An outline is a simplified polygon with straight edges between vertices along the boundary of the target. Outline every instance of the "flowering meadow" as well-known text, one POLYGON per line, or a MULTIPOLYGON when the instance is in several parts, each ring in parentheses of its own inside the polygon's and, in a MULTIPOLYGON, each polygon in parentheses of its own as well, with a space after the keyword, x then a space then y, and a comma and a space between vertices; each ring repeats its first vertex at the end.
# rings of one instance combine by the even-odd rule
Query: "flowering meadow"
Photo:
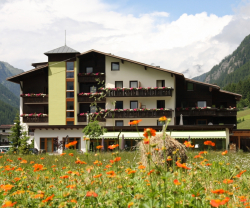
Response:
POLYGON ((236 154, 223 152, 200 152, 188 151, 188 164, 174 163, 167 167, 167 171, 162 171, 164 166, 151 165, 150 168, 142 165, 140 161, 140 156, 138 151, 132 152, 119 152, 115 144, 111 153, 99 153, 79 154, 76 152, 70 151, 61 155, 31 155, 23 156, 9 155, 5 154, 1 155, 0 164, 1 176, 0 174, 1 193, 0 202, 3 207, 115 207, 250 207, 249 190, 250 190, 249 171, 250 155, 242 153, 236 154))

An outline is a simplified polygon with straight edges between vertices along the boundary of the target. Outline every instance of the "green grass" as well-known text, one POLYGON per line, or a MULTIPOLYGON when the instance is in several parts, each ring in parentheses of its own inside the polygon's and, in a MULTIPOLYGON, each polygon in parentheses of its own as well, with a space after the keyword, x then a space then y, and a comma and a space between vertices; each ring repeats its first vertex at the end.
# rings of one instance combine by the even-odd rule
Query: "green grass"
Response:
POLYGON ((248 107, 248 109, 241 111, 240 110, 237 114, 237 120, 240 119, 242 120, 244 117, 244 121, 240 122, 242 123, 237 124, 237 129, 250 129, 250 110, 248 107))

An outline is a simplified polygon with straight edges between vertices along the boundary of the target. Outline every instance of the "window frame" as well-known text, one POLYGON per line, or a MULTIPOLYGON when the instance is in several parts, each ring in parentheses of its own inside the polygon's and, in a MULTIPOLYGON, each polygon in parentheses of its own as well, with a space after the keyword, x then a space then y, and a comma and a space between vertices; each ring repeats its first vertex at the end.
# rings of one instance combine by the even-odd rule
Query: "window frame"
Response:
POLYGON ((155 121, 157 122, 157 126, 163 126, 164 124, 165 123, 158 121, 160 120, 155 121), (162 125, 159 125, 160 124, 162 125))
POLYGON ((158 107, 158 103, 157 102, 160 101, 164 101, 164 107, 162 108, 166 108, 166 101, 164 100, 156 100, 156 107, 157 109, 161 109, 159 108, 158 107))
POLYGON ((131 101, 130 102, 130 109, 132 109, 131 106, 131 102, 137 102, 137 108, 136 108, 137 110, 139 106, 138 105, 138 100, 133 100, 131 101))
POLYGON ((116 104, 115 105, 115 109, 123 109, 123 103, 124 105, 123 101, 116 101, 116 103, 118 102, 122 102, 122 108, 117 108, 116 104))
POLYGON ((187 86, 187 91, 194 91, 194 83, 190 82, 187 82, 186 88, 187 86), (191 84, 192 84, 192 89, 188 89, 188 85, 191 84))
POLYGON ((111 62, 111 71, 120 71, 120 62, 111 62), (118 70, 114 70, 113 68, 113 64, 118 64, 118 70))
POLYGON ((118 82, 121 82, 122 83, 122 87, 120 88, 123 88, 123 81, 115 81, 115 88, 119 88, 116 86, 118 82))
POLYGON ((87 66, 85 70, 86 72, 87 73, 93 73, 94 72, 94 68, 90 66, 88 66, 88 67, 87 66), (88 68, 92 68, 92 72, 87 72, 87 68, 88 68))
MULTIPOLYGON (((131 85, 132 82, 137 82, 137 88, 136 86, 137 89, 139 85, 138 84, 139 84, 138 81, 139 80, 131 80, 133 81, 129 81, 129 88, 132 88, 131 85)), ((134 88, 134 87, 133 86, 133 88, 134 88)))
POLYGON ((122 126, 124 126, 124 120, 115 120, 115 126, 119 126, 117 124, 117 122, 122 122, 122 126))
POLYGON ((197 102, 197 107, 199 107, 198 104, 198 102, 205 102, 205 106, 202 107, 207 107, 207 101, 205 100, 200 100, 198 101, 197 102))
POLYGON ((162 86, 160 87, 165 87, 165 84, 165 80, 156 80, 156 87, 158 87, 158 81, 161 81, 162 83, 162 85, 164 85, 164 86, 162 86))

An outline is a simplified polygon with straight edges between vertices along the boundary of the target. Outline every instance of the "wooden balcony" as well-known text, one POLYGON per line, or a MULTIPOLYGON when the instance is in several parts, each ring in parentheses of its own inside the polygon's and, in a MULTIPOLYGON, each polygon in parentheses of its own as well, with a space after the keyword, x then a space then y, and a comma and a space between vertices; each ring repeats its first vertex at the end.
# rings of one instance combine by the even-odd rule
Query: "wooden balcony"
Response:
POLYGON ((105 74, 101 74, 103 75, 78 75, 78 82, 94 82, 105 81, 105 74))
POLYGON ((106 93, 106 97, 149 97, 166 96, 171 96, 172 98, 172 94, 173 88, 168 88, 170 89, 151 89, 145 90, 147 89, 128 90, 124 89, 125 90, 108 90, 106 93))
POLYGON ((106 114, 106 118, 159 118, 163 116, 166 116, 168 118, 172 118, 172 110, 170 109, 168 110, 160 110, 154 111, 156 110, 138 111, 123 111, 117 112, 119 111, 113 112, 115 111, 110 111, 106 113, 104 113, 104 115, 106 114))
POLYGON ((48 96, 44 96, 46 97, 23 97, 23 103, 26 104, 48 104, 48 96))
POLYGON ((198 109, 190 110, 192 109, 188 110, 176 110, 176 116, 180 116, 182 114, 184 116, 216 116, 217 109, 215 108, 211 108, 209 109, 198 109))
POLYGON ((0 142, 0 146, 10 145, 10 142, 0 142))
MULTIPOLYGON (((84 102, 91 103, 95 102, 95 97, 91 97, 91 98, 88 96, 82 96, 78 95, 78 102, 84 102)), ((97 99, 99 96, 96 96, 96 101, 98 103, 102 103, 100 102, 105 103, 106 102, 106 98, 105 97, 100 100, 97 99)))
POLYGON ((237 116, 237 111, 236 109, 230 110, 224 109, 210 108, 206 108, 208 109, 204 109, 182 110, 176 110, 176 116, 180 116, 182 114, 184 116, 237 116))
MULTIPOLYGON (((78 122, 87 122, 87 116, 86 115, 82 116, 78 115, 78 122)), ((100 122, 106 122, 106 121, 105 117, 104 119, 102 114, 101 116, 99 115, 96 120, 100 122)), ((90 114, 89 118, 90 120, 94 120, 95 118, 96 117, 92 117, 90 114)))
POLYGON ((48 117, 43 117, 32 116, 28 117, 23 117, 23 123, 48 123, 48 117))

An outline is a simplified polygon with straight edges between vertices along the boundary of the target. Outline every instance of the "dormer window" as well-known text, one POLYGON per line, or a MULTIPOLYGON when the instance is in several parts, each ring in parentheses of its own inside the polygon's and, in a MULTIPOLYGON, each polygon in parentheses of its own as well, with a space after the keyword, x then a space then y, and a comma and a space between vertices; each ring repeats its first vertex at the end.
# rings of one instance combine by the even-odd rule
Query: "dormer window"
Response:
POLYGON ((194 89, 194 84, 189 82, 187 84, 187 91, 193 91, 194 89))

